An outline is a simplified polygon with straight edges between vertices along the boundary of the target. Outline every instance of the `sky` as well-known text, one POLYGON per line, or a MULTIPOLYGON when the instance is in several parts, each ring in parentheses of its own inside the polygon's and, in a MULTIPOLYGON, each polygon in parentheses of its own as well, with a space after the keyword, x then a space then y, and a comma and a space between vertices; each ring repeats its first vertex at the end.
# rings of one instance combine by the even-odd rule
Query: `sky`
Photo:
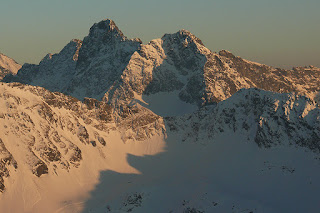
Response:
POLYGON ((87 35, 91 26, 95 23, 107 18, 111 18, 128 38, 139 37, 146 45, 150 40, 162 37, 166 33, 174 33, 181 29, 188 30, 202 40, 206 47, 215 52, 225 49, 230 51, 236 55, 249 60, 277 67, 286 68, 309 65, 320 67, 320 0, 196 0, 109 0, 57 0, 53 1, 41 0, 0 0, 0 52, 14 59, 20 63, 38 63, 48 53, 57 53, 71 40, 75 38, 82 39, 87 35))

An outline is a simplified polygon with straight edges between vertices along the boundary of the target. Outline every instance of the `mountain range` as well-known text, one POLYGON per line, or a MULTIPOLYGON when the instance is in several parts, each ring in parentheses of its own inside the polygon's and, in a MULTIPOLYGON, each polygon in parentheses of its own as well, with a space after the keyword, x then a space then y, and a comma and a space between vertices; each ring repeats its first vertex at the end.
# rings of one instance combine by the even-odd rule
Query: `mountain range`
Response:
POLYGON ((65 93, 81 100, 85 97, 89 97, 108 102, 129 101, 134 99, 135 95, 152 94, 174 91, 178 92, 178 96, 182 101, 200 106, 217 102, 227 99, 237 91, 243 88, 256 88, 281 93, 295 92, 312 98, 315 92, 320 91, 319 77, 320 69, 312 66, 308 67, 297 67, 292 70, 286 70, 248 61, 236 56, 225 50, 215 53, 206 48, 201 40, 186 30, 181 30, 173 34, 166 34, 160 39, 155 39, 145 45, 138 39, 127 39, 112 20, 107 19, 91 26, 88 36, 81 40, 73 40, 68 44, 57 54, 47 54, 38 65, 25 64, 20 70, 18 74, 6 75, 4 82, 19 82, 31 85, 44 87, 49 90, 65 93))
POLYGON ((291 70, 280 69, 246 60, 225 50, 214 52, 205 47, 202 41, 186 29, 143 44, 139 38, 128 39, 111 19, 106 19, 92 26, 83 41, 74 38, 59 53, 46 55, 39 64, 24 64, 22 67, 13 60, 0 54, 0 115, 0 209, 5 212, 209 212, 315 212, 319 209, 320 145, 320 110, 319 105, 320 69, 312 66, 296 67, 291 70))

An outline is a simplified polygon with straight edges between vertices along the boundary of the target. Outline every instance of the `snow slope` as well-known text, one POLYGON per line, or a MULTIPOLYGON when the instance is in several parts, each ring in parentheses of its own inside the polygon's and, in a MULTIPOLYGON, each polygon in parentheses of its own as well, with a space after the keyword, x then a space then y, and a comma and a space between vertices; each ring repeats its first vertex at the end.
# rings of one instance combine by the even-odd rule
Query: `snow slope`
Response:
MULTIPOLYGON (((131 165, 139 170, 142 174, 124 174, 108 171, 101 172, 99 183, 92 191, 89 199, 85 204, 85 209, 81 212, 157 212, 223 212, 248 213, 252 212, 263 213, 318 212, 319 206, 319 193, 320 185, 318 181, 319 175, 319 155, 306 150, 293 147, 281 146, 270 149, 261 149, 254 142, 249 140, 242 134, 227 131, 210 140, 200 140, 196 143, 190 143, 182 142, 179 134, 169 134, 166 142, 168 150, 155 156, 143 157, 130 156, 128 160, 131 165)), ((60 212, 67 212, 65 208, 60 212)))
POLYGON ((83 212, 238 212, 256 212, 260 213, 265 212, 318 212, 320 205, 319 189, 320 165, 319 156, 320 146, 320 110, 318 105, 308 98, 292 94, 280 94, 254 89, 243 89, 224 101, 212 106, 205 107, 196 113, 182 116, 166 117, 166 152, 144 158, 132 156, 128 159, 129 163, 139 170, 141 174, 123 174, 107 171, 101 173, 100 182, 91 193, 91 198, 87 201, 83 212))
POLYGON ((6 75, 11 74, 15 75, 21 67, 21 65, 16 62, 12 59, 3 54, 0 53, 0 80, 2 80, 6 75))
POLYGON ((320 122, 320 108, 315 102, 305 97, 292 94, 279 94, 256 89, 243 89, 230 98, 215 105, 207 106, 194 113, 178 116, 162 118, 142 106, 137 102, 119 111, 107 104, 93 99, 86 99, 82 102, 72 97, 50 92, 42 88, 13 83, 1 83, 0 88, 0 154, 1 159, 0 174, 3 193, 0 196, 0 209, 5 212, 176 212, 294 212, 316 212, 319 207, 319 194, 320 158, 319 154, 320 122))
POLYGON ((63 200, 84 198, 97 180, 100 170, 107 169, 119 172, 139 173, 126 162, 126 157, 128 153, 140 156, 157 153, 163 150, 164 144, 162 140, 164 127, 162 119, 151 112, 137 106, 128 111, 131 115, 126 114, 118 115, 106 104, 92 99, 87 99, 81 102, 74 98, 57 93, 52 93, 40 87, 34 87, 21 84, 2 84, 0 86, 0 154, 1 159, 0 168, 0 181, 1 191, 0 206, 1 212, 40 212, 47 211, 52 212, 60 206, 63 200))

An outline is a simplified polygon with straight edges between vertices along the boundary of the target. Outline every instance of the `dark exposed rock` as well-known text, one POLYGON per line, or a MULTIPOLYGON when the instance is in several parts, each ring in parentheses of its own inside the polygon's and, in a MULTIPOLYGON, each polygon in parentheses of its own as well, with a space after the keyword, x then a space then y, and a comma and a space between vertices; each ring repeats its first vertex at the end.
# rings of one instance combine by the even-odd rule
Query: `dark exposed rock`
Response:
POLYGON ((86 128, 84 126, 80 125, 78 129, 78 134, 77 132, 78 137, 80 140, 82 142, 86 144, 89 144, 89 135, 86 128))
POLYGON ((61 154, 57 149, 56 147, 52 148, 54 147, 48 147, 43 150, 42 149, 41 156, 42 158, 47 159, 47 160, 52 162, 55 161, 60 161, 61 159, 61 154))
POLYGON ((94 147, 96 147, 96 141, 90 141, 91 145, 94 147))
POLYGON ((105 142, 104 138, 103 138, 99 136, 98 135, 98 140, 100 143, 101 144, 104 146, 106 146, 106 142, 105 142))
POLYGON ((17 163, 10 152, 9 152, 5 146, 5 145, 1 138, 0 139, 0 192, 2 192, 6 189, 5 188, 3 177, 9 177, 10 175, 10 166, 11 166, 15 169, 19 168, 18 167, 17 163))
POLYGON ((73 149, 73 154, 70 159, 71 162, 76 163, 81 161, 82 160, 82 156, 81 151, 78 147, 74 146, 73 149))
POLYGON ((35 168, 33 168, 33 174, 34 174, 38 177, 39 177, 44 174, 47 174, 48 172, 48 168, 46 164, 44 162, 40 161, 35 165, 35 168))
POLYGON ((199 210, 193 207, 188 207, 182 211, 184 212, 182 213, 204 213, 204 211, 199 210))
POLYGON ((123 208, 121 208, 127 212, 131 212, 134 209, 142 206, 143 198, 144 194, 142 193, 134 193, 132 194, 127 196, 123 203, 123 208))

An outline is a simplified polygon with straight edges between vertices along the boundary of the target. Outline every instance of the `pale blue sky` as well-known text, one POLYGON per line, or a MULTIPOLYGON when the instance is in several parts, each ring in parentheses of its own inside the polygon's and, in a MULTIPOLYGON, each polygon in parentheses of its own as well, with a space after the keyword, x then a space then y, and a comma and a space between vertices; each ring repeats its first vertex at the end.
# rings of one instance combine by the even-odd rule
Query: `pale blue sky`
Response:
POLYGON ((22 63, 26 62, 37 63, 49 52, 54 53, 58 52, 73 38, 81 39, 87 35, 92 24, 106 18, 112 18, 128 38, 140 37, 144 43, 148 43, 152 39, 161 37, 165 33, 173 33, 183 28, 190 31, 202 40, 207 47, 213 51, 218 51, 222 49, 226 49, 244 58, 278 67, 288 67, 311 64, 320 67, 320 0, 206 0, 118 0, 111 1, 101 0, 63 0, 27 0, 0 0, 0 51, 22 63))

